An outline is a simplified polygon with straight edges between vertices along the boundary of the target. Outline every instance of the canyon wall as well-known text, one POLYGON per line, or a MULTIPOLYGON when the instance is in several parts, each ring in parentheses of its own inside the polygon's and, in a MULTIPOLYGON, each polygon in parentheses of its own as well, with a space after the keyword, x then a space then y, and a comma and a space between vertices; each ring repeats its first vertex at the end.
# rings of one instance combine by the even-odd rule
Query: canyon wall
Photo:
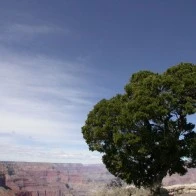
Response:
POLYGON ((7 162, 0 162, 0 172, 5 175, 5 182, 6 186, 10 188, 17 196, 62 196, 69 195, 82 196, 91 195, 92 191, 98 189, 105 184, 109 183, 113 177, 105 168, 103 165, 93 165, 71 164, 63 164, 41 163, 29 163, 7 162))
MULTIPOLYGON (((100 164, 94 165, 87 165, 68 163, 64 164, 56 163, 38 163, 16 162, 0 162, 0 196, 72 196, 90 196, 98 190, 103 188, 107 184, 109 184, 114 177, 106 170, 105 166, 100 164)), ((189 184, 196 183, 196 169, 189 169, 186 175, 182 176, 177 175, 177 174, 164 178, 163 183, 164 186, 168 186, 180 184, 189 184)))

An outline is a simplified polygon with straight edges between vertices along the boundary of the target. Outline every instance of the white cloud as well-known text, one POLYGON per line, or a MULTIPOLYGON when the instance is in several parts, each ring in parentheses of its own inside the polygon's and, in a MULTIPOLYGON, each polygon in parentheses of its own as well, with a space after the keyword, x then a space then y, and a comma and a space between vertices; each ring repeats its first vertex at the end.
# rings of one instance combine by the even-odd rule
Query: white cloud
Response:
POLYGON ((49 148, 39 147, 29 147, 18 145, 13 145, 7 146, 0 144, 1 152, 1 156, 0 160, 15 161, 20 161, 39 162, 43 162, 64 163, 84 163, 82 164, 102 163, 100 154, 87 151, 87 150, 76 151, 72 150, 63 150, 59 148, 47 149, 49 148))
POLYGON ((48 25, 44 24, 40 25, 36 24, 27 24, 19 23, 9 24, 9 23, 1 27, 0 34, 0 41, 4 43, 6 42, 9 43, 25 41, 25 42, 29 41, 38 36, 42 36, 58 34, 66 35, 70 34, 70 30, 67 28, 68 29, 57 27, 59 26, 52 25, 48 25))
POLYGON ((9 26, 8 26, 6 30, 8 34, 9 33, 15 33, 32 34, 42 34, 55 33, 59 32, 66 33, 64 32, 68 33, 68 30, 66 30, 66 31, 56 26, 42 25, 37 25, 21 24, 13 24, 9 26))
POLYGON ((34 159, 38 161, 58 161, 62 162, 71 161, 85 161, 88 156, 92 162, 100 161, 100 157, 91 157, 91 152, 88 152, 87 146, 82 138, 81 129, 87 114, 97 100, 104 92, 102 88, 94 86, 92 78, 89 74, 94 72, 84 65, 70 62, 65 62, 41 56, 22 56, 15 53, 9 54, 9 51, 0 49, 0 137, 0 142, 2 146, 0 153, 1 158, 9 161, 12 157, 15 161, 20 154, 20 161, 31 159, 29 151, 32 147, 34 159), (50 150, 44 150, 45 156, 38 155, 43 151, 42 146, 50 146, 55 149, 58 145, 66 152, 56 155, 50 150), (67 149, 71 149, 69 154, 67 149), (10 134, 14 131, 15 134, 10 134))

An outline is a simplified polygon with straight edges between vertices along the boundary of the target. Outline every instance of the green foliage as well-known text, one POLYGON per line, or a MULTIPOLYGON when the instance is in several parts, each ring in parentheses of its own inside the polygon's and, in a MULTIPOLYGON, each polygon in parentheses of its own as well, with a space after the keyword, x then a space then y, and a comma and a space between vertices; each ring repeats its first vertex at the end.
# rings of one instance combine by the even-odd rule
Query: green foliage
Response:
POLYGON ((159 74, 148 71, 141 71, 132 75, 129 82, 125 87, 125 93, 121 95, 117 95, 109 100, 104 99, 95 105, 93 110, 89 114, 84 126, 82 127, 82 131, 84 138, 92 151, 96 150, 104 154, 102 159, 108 170, 113 174, 129 183, 133 183, 138 187, 142 186, 154 188, 160 186, 163 178, 169 173, 171 175, 176 172, 182 175, 186 173, 188 167, 196 167, 196 134, 194 130, 195 125, 187 120, 188 115, 194 115, 196 112, 196 66, 189 63, 182 63, 167 70, 162 74, 159 74))

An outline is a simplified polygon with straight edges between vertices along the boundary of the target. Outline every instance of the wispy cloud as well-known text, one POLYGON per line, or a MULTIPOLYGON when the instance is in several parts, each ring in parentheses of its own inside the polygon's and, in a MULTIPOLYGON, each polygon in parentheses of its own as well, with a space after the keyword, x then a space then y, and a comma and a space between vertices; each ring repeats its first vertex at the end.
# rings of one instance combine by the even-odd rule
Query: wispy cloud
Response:
MULTIPOLYGON (((8 157, 12 156, 13 160, 22 152, 20 159, 25 159, 25 153, 28 158, 27 148, 29 151, 32 147, 35 151, 35 158, 39 153, 40 149, 45 150, 46 157, 37 157, 37 161, 53 161, 59 156, 59 161, 64 162, 69 158, 75 160, 85 161, 85 157, 88 152, 87 147, 82 139, 81 128, 88 112, 104 92, 104 89, 93 84, 93 78, 92 74, 97 74, 86 65, 73 62, 66 62, 42 56, 22 56, 12 52, 11 54, 7 51, 0 48, 0 77, 0 137, 1 149, 0 156, 5 157, 6 151, 8 157), (52 155, 53 151, 47 149, 49 145, 54 149, 60 146, 65 153, 57 155, 52 155), (75 152, 69 151, 67 150, 74 146, 75 152)), ((92 157, 92 162, 96 160, 92 157)))
POLYGON ((81 162, 85 164, 96 163, 101 163, 100 155, 97 153, 93 153, 86 150, 77 151, 69 150, 63 150, 59 148, 54 148, 52 149, 40 147, 33 146, 35 147, 29 147, 18 145, 12 145, 5 147, 5 145, 0 144, 1 151, 1 156, 0 160, 15 161, 20 161, 39 162, 43 162, 64 163, 81 163, 81 162), (18 156, 13 156, 15 154, 18 156))
POLYGON ((42 36, 57 35, 57 34, 60 35, 60 34, 65 36, 70 34, 70 30, 67 28, 63 28, 53 25, 39 24, 33 24, 15 23, 9 23, 5 25, 3 25, 1 26, 0 35, 0 41, 4 43, 9 42, 13 42, 30 41, 38 37, 38 36, 42 36))
POLYGON ((67 28, 66 30, 61 28, 60 28, 56 26, 42 25, 37 25, 21 24, 13 24, 9 26, 6 29, 7 32, 10 33, 15 33, 32 34, 30 35, 35 34, 40 34, 57 33, 67 33, 69 32, 67 28))

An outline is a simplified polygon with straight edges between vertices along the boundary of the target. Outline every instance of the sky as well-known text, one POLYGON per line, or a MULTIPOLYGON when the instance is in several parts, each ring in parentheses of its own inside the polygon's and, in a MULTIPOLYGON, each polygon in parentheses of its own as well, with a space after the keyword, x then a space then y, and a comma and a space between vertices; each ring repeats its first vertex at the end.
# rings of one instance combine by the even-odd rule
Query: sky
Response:
POLYGON ((67 163, 78 162, 87 164, 94 163, 101 163, 101 154, 94 152, 90 152, 82 136, 81 129, 85 122, 88 113, 99 100, 112 97, 119 93, 123 93, 125 85, 133 73, 143 69, 161 73, 168 68, 181 62, 187 62, 196 63, 196 14, 195 10, 196 0, 74 0, 1 0, 0 5, 0 150, 0 160, 7 161, 21 161, 67 163))

